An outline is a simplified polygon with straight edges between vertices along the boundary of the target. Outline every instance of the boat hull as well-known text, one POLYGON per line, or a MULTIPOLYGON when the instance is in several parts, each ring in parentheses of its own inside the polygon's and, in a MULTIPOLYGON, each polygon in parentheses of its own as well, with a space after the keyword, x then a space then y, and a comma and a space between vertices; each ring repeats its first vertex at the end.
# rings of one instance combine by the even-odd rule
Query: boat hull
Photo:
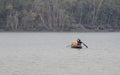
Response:
POLYGON ((77 48, 81 49, 83 47, 80 45, 76 46, 72 46, 71 44, 71 48, 77 48))

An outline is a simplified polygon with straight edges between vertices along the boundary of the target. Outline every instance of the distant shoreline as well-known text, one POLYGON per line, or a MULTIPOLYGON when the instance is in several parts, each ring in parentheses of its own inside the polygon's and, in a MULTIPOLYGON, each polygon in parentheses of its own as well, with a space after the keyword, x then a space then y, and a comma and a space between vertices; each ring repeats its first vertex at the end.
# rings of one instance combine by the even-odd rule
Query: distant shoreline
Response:
POLYGON ((111 32, 120 32, 120 30, 118 31, 0 31, 0 33, 15 33, 13 32, 17 33, 15 32, 19 33, 23 32, 24 33, 32 33, 30 32, 35 33, 33 32, 37 33, 35 32, 46 33, 55 33, 53 32, 57 33, 55 32, 61 33, 65 33, 63 32, 68 33, 73 33, 71 32, 75 33, 74 32, 78 33, 76 32, 80 33, 78 32, 83 33, 87 33, 91 32, 89 33, 99 32, 97 33, 101 32, 99 33, 104 32, 108 33, 111 32))

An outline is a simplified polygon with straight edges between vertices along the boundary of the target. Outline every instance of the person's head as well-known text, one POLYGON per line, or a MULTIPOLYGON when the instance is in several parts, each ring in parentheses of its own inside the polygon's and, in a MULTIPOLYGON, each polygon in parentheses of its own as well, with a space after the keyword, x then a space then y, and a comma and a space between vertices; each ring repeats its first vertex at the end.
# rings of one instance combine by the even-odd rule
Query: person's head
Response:
POLYGON ((77 41, 81 41, 79 37, 77 40, 77 41))

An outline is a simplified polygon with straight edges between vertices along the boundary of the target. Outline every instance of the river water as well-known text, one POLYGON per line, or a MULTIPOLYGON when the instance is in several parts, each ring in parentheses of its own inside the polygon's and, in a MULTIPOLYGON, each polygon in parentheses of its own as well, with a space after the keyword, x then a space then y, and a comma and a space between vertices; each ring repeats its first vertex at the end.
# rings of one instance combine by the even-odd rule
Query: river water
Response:
POLYGON ((120 75, 120 33, 80 33, 74 32, 76 33, 0 33, 0 75, 120 75), (77 38, 79 38, 89 47, 87 48, 83 46, 83 49, 72 49, 70 46, 71 42, 77 40, 77 38))

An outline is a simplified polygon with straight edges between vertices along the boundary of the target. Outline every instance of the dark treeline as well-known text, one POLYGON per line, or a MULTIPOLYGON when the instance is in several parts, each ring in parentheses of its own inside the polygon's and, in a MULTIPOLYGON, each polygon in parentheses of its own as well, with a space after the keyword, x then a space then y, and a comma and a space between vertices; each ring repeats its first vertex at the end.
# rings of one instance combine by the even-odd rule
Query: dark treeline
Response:
POLYGON ((120 29, 120 1, 118 0, 0 0, 0 31, 119 31, 120 29))

